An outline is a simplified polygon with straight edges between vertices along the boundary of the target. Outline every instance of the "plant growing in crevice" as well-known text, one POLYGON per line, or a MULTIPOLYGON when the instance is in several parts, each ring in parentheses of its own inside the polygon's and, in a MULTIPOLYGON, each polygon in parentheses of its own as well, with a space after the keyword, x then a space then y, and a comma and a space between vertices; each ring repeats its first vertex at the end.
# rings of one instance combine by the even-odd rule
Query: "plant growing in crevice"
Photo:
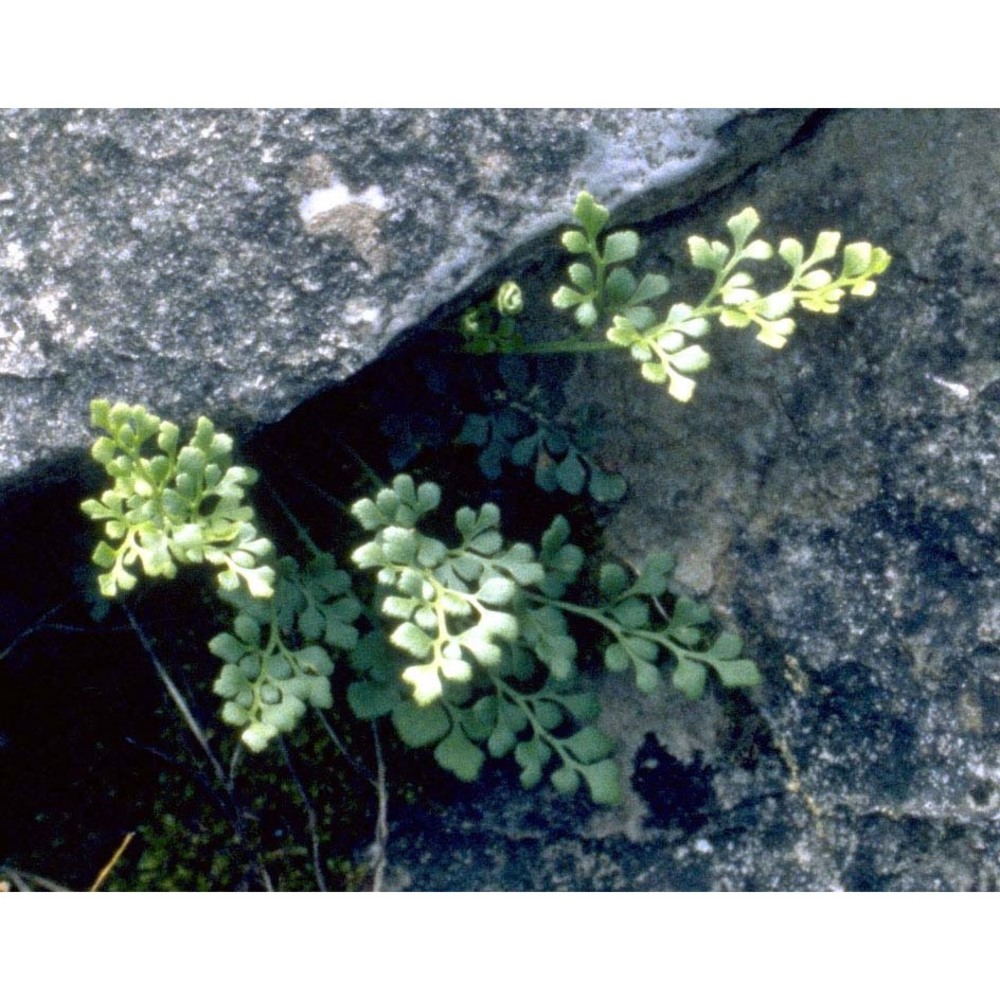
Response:
POLYGON ((381 593, 380 611, 397 624, 387 639, 405 655, 406 665, 396 674, 381 670, 382 659, 369 660, 377 673, 352 684, 348 695, 355 712, 365 718, 391 713, 398 732, 411 745, 435 744, 437 762, 466 780, 476 777, 485 758, 483 744, 494 758, 513 751, 526 787, 536 784, 550 760, 557 765, 550 778, 559 791, 574 791, 584 779, 595 802, 616 802, 620 777, 610 757, 613 745, 594 724, 598 707, 592 696, 578 688, 578 644, 569 625, 572 618, 594 622, 608 635, 604 661, 609 670, 634 669, 638 687, 649 693, 666 672, 688 697, 700 696, 710 667, 726 687, 752 686, 760 680, 755 664, 739 657, 740 640, 726 632, 710 643, 702 626, 710 619, 706 608, 680 599, 669 616, 661 615, 659 602, 666 594, 672 561, 667 555, 652 556, 634 580, 620 564, 606 563, 600 567, 598 603, 569 599, 586 561, 582 550, 569 542, 569 524, 559 515, 542 537, 538 552, 524 542, 506 543, 500 529, 500 511, 494 504, 459 508, 454 519, 458 542, 452 545, 421 531, 419 522, 437 508, 441 493, 433 483, 416 484, 403 474, 372 498, 356 502, 351 512, 374 537, 351 556, 362 569, 375 570, 381 593))
POLYGON ((243 504, 246 489, 258 479, 256 471, 231 464, 232 437, 216 432, 212 422, 202 416, 190 441, 179 449, 179 427, 150 414, 144 407, 96 400, 91 405, 91 425, 106 433, 93 444, 91 454, 113 480, 112 486, 97 499, 86 499, 82 509, 91 519, 105 522, 106 541, 101 540, 94 553, 94 562, 106 571, 98 577, 101 593, 108 598, 135 587, 137 566, 147 576, 174 579, 178 566, 205 562, 220 567, 217 580, 222 591, 233 591, 244 585, 254 597, 271 597, 275 570, 267 564, 274 551, 269 540, 258 535, 251 509, 243 504), (146 454, 154 439, 156 454, 146 454))
POLYGON ((324 710, 333 706, 330 679, 335 667, 331 654, 353 649, 359 634, 353 623, 363 611, 351 588, 350 576, 337 568, 331 555, 318 553, 302 568, 292 557, 284 557, 277 565, 277 583, 271 599, 262 600, 242 591, 220 591, 220 597, 236 609, 231 631, 214 636, 208 649, 225 663, 212 689, 224 700, 222 719, 242 730, 242 740, 252 750, 261 751, 279 734, 292 732, 310 707, 324 710))
POLYGON ((826 230, 819 234, 808 257, 799 239, 782 238, 776 252, 791 272, 783 285, 762 294, 748 265, 773 258, 776 248, 762 238, 751 239, 761 222, 754 208, 747 207, 726 222, 731 244, 694 235, 687 242, 691 265, 712 273, 712 285, 697 304, 674 302, 658 320, 653 304, 668 293, 671 285, 663 274, 646 274, 639 280, 624 263, 636 257, 641 241, 633 230, 620 230, 603 235, 611 214, 587 192, 580 193, 573 212, 578 225, 562 236, 563 247, 580 258, 567 269, 571 285, 560 286, 551 299, 557 309, 572 309, 576 323, 586 333, 601 323, 608 324, 603 340, 577 336, 554 341, 528 342, 523 334, 494 336, 490 327, 480 323, 473 338, 464 329, 466 348, 476 353, 522 353, 545 354, 626 349, 639 364, 642 377, 649 381, 666 385, 671 396, 684 403, 692 399, 696 374, 710 364, 710 355, 701 342, 715 321, 726 328, 755 328, 758 341, 777 350, 784 347, 795 328, 794 310, 798 307, 813 313, 836 314, 846 296, 870 297, 876 290, 875 278, 884 273, 892 259, 885 250, 863 241, 844 246, 837 275, 821 265, 836 258, 842 234, 826 230))
POLYGON ((581 192, 577 199, 573 214, 580 226, 563 234, 562 245, 571 253, 584 259, 569 265, 568 274, 572 286, 561 286, 553 295, 552 302, 558 309, 572 309, 577 324, 587 331, 609 315, 621 314, 640 327, 648 326, 655 318, 650 303, 666 295, 670 286, 668 279, 659 273, 646 274, 638 281, 624 262, 634 259, 639 252, 640 240, 635 231, 623 230, 610 233, 599 244, 599 239, 609 221, 610 213, 587 192, 581 192))
MULTIPOLYGON (((458 539, 451 544, 422 530, 419 523, 439 507, 441 488, 400 475, 374 496, 356 501, 350 513, 371 537, 350 554, 359 570, 375 570, 377 585, 370 617, 380 614, 394 624, 387 635, 372 627, 362 640, 357 626, 365 609, 350 575, 307 539, 311 559, 303 566, 291 555, 274 560, 270 543, 237 564, 243 573, 218 578, 219 597, 235 611, 231 628, 211 639, 208 649, 224 663, 213 689, 223 700, 222 719, 240 729, 244 745, 257 752, 296 728, 308 709, 323 710, 333 705, 330 683, 337 658, 347 653, 358 677, 348 688, 348 703, 361 720, 389 715, 400 737, 411 746, 434 745, 437 763, 466 781, 476 777, 486 756, 515 755, 525 787, 537 783, 551 760, 554 787, 569 793, 585 782, 595 802, 612 804, 618 797, 619 777, 610 741, 594 724, 599 706, 578 684, 578 645, 568 622, 578 618, 598 625, 608 636, 604 662, 609 670, 633 669, 640 690, 651 691, 665 671, 686 695, 698 697, 711 668, 725 687, 751 686, 760 680, 752 661, 738 659, 739 641, 727 634, 710 643, 703 628, 708 611, 681 599, 666 618, 658 612, 667 589, 670 559, 653 556, 633 582, 623 567, 608 563, 598 570, 600 600, 595 604, 570 599, 568 593, 580 580, 585 554, 568 540, 569 524, 560 515, 543 535, 538 553, 525 542, 505 542, 496 505, 460 508, 453 518, 458 539)), ((83 506, 123 552, 108 559, 106 542, 99 543, 93 558, 110 573, 101 579, 108 597, 134 586, 133 565, 155 576, 205 561, 204 546, 172 544, 211 518, 194 499, 185 506, 162 500, 185 469, 198 467, 202 480, 183 488, 200 498, 198 482, 252 481, 251 470, 229 464, 231 445, 204 417, 198 423, 199 460, 175 452, 177 431, 144 409, 98 400, 92 406, 94 425, 114 435, 97 439, 93 454, 115 477, 115 489, 83 506), (171 566, 141 555, 160 536, 171 566), (134 527, 135 548, 127 548, 134 527)), ((239 491, 240 505, 224 507, 233 539, 258 539, 255 516, 239 491)))
MULTIPOLYGON (((615 803, 621 783, 611 741, 599 728, 599 704, 580 679, 584 666, 631 673, 639 690, 650 693, 664 678, 689 698, 701 697, 711 677, 726 689, 758 685, 761 674, 735 635, 713 627, 707 607, 670 592, 671 558, 653 553, 637 573, 613 562, 591 565, 582 549, 570 542, 567 518, 557 515, 535 546, 504 537, 499 506, 459 507, 449 528, 440 529, 441 487, 401 474, 349 508, 364 537, 350 552, 322 552, 297 523, 308 557, 277 556, 245 497, 257 473, 232 462, 232 440, 203 416, 183 447, 178 428, 138 406, 93 402, 92 423, 101 432, 91 452, 112 478, 112 487, 82 505, 85 514, 104 525, 105 537, 94 551, 103 596, 113 599, 133 589, 139 574, 172 579, 183 566, 207 563, 215 569, 219 596, 232 609, 232 623, 208 644, 222 666, 213 690, 223 699, 222 716, 257 753, 293 732, 310 709, 321 714, 331 706, 338 661, 349 666, 346 701, 359 720, 389 719, 405 744, 432 748, 437 763, 464 781, 476 779, 487 759, 513 756, 526 788, 547 776, 563 794, 585 787, 595 803, 615 803)), ((512 281, 461 318, 462 345, 474 354, 550 354, 627 349, 648 381, 665 384, 673 399, 688 402, 695 388, 694 375, 711 360, 701 342, 712 326, 755 329, 758 341, 780 349, 794 330, 793 309, 835 314, 845 295, 870 296, 890 260, 885 251, 864 242, 845 246, 838 276, 819 266, 837 256, 839 233, 821 232, 808 256, 799 240, 783 239, 776 252, 792 273, 778 289, 760 294, 746 265, 774 256, 772 244, 752 238, 759 221, 751 208, 728 220, 731 245, 694 236, 687 243, 692 265, 712 273, 712 286, 698 303, 657 307, 671 287, 663 274, 635 275, 627 264, 637 256, 640 238, 632 231, 606 232, 609 213, 584 192, 573 211, 578 225, 563 237, 564 248, 578 257, 552 303, 572 314, 583 336, 534 342, 518 326, 524 299, 512 281), (604 339, 588 336, 604 325, 604 339)), ((624 494, 624 479, 602 469, 580 440, 529 395, 496 412, 469 415, 458 441, 481 446, 480 466, 487 477, 498 478, 504 463, 531 469, 540 488, 614 503, 624 494)))

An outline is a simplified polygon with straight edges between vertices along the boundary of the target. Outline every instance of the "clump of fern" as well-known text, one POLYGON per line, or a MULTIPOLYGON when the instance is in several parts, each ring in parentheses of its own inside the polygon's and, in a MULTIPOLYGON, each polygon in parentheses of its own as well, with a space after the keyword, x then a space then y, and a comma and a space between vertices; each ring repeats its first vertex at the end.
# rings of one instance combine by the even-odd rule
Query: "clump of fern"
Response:
POLYGON ((461 507, 454 515, 455 537, 447 541, 421 531, 420 522, 440 505, 440 489, 433 483, 416 484, 404 474, 376 495, 353 504, 352 514, 374 537, 352 553, 354 563, 377 574, 379 611, 394 624, 387 641, 404 655, 402 664, 387 670, 385 654, 355 661, 361 676, 349 689, 350 704, 361 718, 390 714, 401 737, 411 745, 435 745, 437 763, 468 781, 476 777, 486 757, 514 753, 525 788, 536 784, 551 763, 551 781, 561 792, 575 791, 583 780, 597 803, 618 801, 619 778, 611 740, 596 726, 599 705, 579 684, 579 645, 570 623, 587 620, 605 633, 604 663, 610 671, 632 670, 640 690, 652 691, 665 675, 689 697, 700 697, 710 671, 727 687, 746 687, 760 682, 756 665, 740 656, 741 642, 729 632, 714 636, 707 609, 688 600, 674 600, 666 593, 673 561, 665 553, 650 557, 638 577, 612 562, 598 569, 598 604, 574 599, 586 562, 583 550, 569 542, 569 524, 559 515, 543 535, 537 551, 524 541, 506 542, 497 506, 461 507), (667 615, 662 610, 664 598, 673 608, 667 615))
MULTIPOLYGON (((667 681, 689 698, 699 698, 712 678, 727 689, 758 685, 761 675, 736 635, 713 627, 708 607, 670 592, 671 557, 652 553, 637 573, 611 561, 592 566, 559 514, 535 544, 506 538, 496 504, 459 508, 442 534, 440 485, 401 474, 349 510, 365 536, 342 567, 298 526, 308 557, 280 556, 261 534, 246 495, 258 474, 232 462, 233 441, 203 416, 183 446, 178 427, 137 406, 95 399, 90 412, 99 435, 91 453, 111 477, 111 487, 83 504, 84 513, 105 527, 94 554, 102 595, 112 599, 135 588, 139 574, 172 579, 183 566, 206 563, 217 569, 218 596, 232 609, 232 624, 208 643, 222 666, 214 685, 223 717, 256 753, 296 730, 307 713, 330 709, 338 663, 347 666, 346 701, 358 719, 389 718, 404 744, 430 748, 438 764, 464 781, 476 779, 487 759, 513 756, 525 788, 548 779, 563 794, 585 787, 595 803, 616 803, 621 783, 612 740, 599 728, 599 703, 580 678, 587 663, 630 674, 643 693, 667 681)), ((513 281, 462 317, 464 346, 474 354, 628 350, 643 376, 683 403, 693 398, 695 375, 711 361, 703 341, 713 325, 754 330, 761 343, 781 349, 795 329, 794 310, 836 314, 846 295, 870 297, 891 259, 883 249, 861 242, 844 246, 836 274, 823 265, 836 258, 841 235, 822 231, 808 256, 798 239, 783 238, 777 248, 754 236, 760 220, 750 207, 727 221, 730 243, 693 236, 687 241, 691 264, 711 275, 711 286, 699 302, 659 305, 671 288, 665 275, 632 273, 640 238, 630 230, 606 232, 609 212, 584 191, 573 209, 577 225, 562 236, 563 247, 577 258, 551 301, 558 309, 571 310, 582 336, 534 344, 518 326, 524 298, 513 281), (785 284, 761 293, 750 266, 776 254, 790 270, 785 284), (589 334, 604 327, 603 340, 589 334)), ((504 462, 531 467, 540 488, 614 503, 625 493, 624 479, 601 469, 578 437, 525 401, 509 400, 502 412, 469 415, 459 440, 481 446, 480 468, 496 479, 504 462)))
POLYGON ((272 544, 260 537, 243 489, 256 478, 253 470, 230 464, 232 442, 202 417, 190 444, 178 450, 178 429, 141 408, 94 401, 94 425, 109 433, 94 444, 94 455, 114 477, 112 488, 82 506, 118 547, 102 540, 95 551, 104 593, 111 598, 136 586, 136 571, 172 578, 181 566, 208 562, 222 566, 217 582, 220 598, 232 608, 232 626, 211 639, 208 649, 223 662, 213 690, 222 698, 222 719, 240 730, 243 743, 257 753, 296 729, 308 711, 330 709, 336 662, 347 660, 355 678, 347 685, 348 704, 360 720, 389 716, 402 741, 413 747, 433 746, 436 762, 465 781, 477 777, 486 758, 513 755, 527 788, 549 773, 555 788, 568 793, 585 784, 595 803, 617 802, 620 780, 611 741, 599 728, 597 700, 581 686, 574 622, 597 624, 605 636, 604 665, 612 671, 631 670, 640 689, 650 691, 665 675, 690 698, 700 695, 710 672, 728 687, 751 686, 760 680, 752 660, 740 659, 740 642, 728 633, 712 638, 707 609, 667 594, 670 557, 654 555, 634 580, 623 567, 608 563, 596 570, 598 604, 582 601, 585 553, 569 541, 569 523, 558 515, 534 549, 527 542, 505 540, 498 506, 462 507, 454 515, 454 536, 444 540, 422 526, 442 501, 440 486, 399 474, 390 485, 352 505, 351 514, 369 537, 350 554, 356 569, 375 574, 374 607, 366 609, 351 574, 312 544, 308 561, 275 556, 272 544), (366 616, 386 627, 362 627, 366 616), (667 616, 661 610, 665 600, 674 606, 667 616))

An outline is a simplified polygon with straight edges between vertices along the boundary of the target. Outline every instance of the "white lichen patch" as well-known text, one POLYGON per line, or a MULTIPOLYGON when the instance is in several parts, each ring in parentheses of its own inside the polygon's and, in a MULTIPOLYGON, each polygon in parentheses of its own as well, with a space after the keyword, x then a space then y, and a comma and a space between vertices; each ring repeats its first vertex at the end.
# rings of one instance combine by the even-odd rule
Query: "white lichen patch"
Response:
POLYGON ((298 202, 298 213, 306 232, 313 236, 338 236, 346 240, 356 255, 377 275, 389 265, 389 256, 381 231, 382 220, 389 206, 389 200, 379 186, 372 185, 355 194, 333 173, 324 174, 324 186, 308 188, 298 202))
POLYGON ((32 305, 37 312, 47 321, 54 324, 57 320, 61 302, 63 295, 52 290, 41 293, 32 299, 32 305))
POLYGON ((972 394, 972 390, 967 386, 961 383, 948 381, 935 375, 929 375, 930 380, 939 386, 945 389, 963 401, 967 400, 972 394))
POLYGON ((351 326, 363 325, 372 328, 378 326, 381 315, 381 309, 367 300, 352 298, 346 302, 342 313, 342 317, 345 323, 351 326))
POLYGON ((352 194, 346 184, 338 180, 335 175, 331 175, 329 186, 308 192, 300 199, 298 210, 304 226, 308 229, 313 229, 323 216, 347 206, 356 204, 365 205, 381 213, 388 208, 388 200, 380 187, 376 185, 370 186, 358 194, 352 194))

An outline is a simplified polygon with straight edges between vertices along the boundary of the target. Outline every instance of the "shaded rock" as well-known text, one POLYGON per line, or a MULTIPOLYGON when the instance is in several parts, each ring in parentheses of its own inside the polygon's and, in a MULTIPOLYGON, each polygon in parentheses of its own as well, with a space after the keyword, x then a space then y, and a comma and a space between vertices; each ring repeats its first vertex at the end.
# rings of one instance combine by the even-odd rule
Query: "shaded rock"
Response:
MULTIPOLYGON (((704 598, 745 638, 766 679, 750 696, 713 695, 692 705, 664 686, 648 699, 619 676, 600 682, 605 722, 618 738, 630 788, 621 810, 598 810, 545 788, 522 792, 514 767, 492 766, 478 785, 457 785, 427 760, 419 802, 391 798, 387 886, 414 889, 895 890, 996 890, 1000 865, 1000 586, 995 537, 1000 517, 1000 347, 995 328, 1000 305, 992 260, 1000 255, 1000 212, 991 152, 1000 138, 1000 113, 972 111, 857 111, 832 114, 784 155, 713 194, 642 227, 648 267, 674 270, 678 297, 686 297, 684 240, 690 233, 721 234, 727 218, 749 203, 759 209, 764 237, 811 236, 829 228, 885 246, 895 257, 875 299, 848 303, 837 317, 803 317, 787 349, 776 353, 736 331, 712 334, 713 363, 688 407, 640 380, 630 358, 585 358, 566 381, 567 412, 580 401, 599 404, 603 459, 627 476, 631 491, 610 519, 606 540, 613 553, 636 560, 663 546, 678 553, 680 587, 704 598)), ((345 418, 334 399, 285 424, 286 459, 313 469, 323 460, 303 432, 345 418)), ((374 380, 397 392, 393 372, 420 373, 420 343, 388 361, 374 380)), ((414 396, 413 413, 430 422, 432 413, 414 396)), ((367 182, 354 180, 348 189, 363 195, 367 182)), ((527 285, 539 277, 525 266, 527 285)))
POLYGON ((183 421, 203 412, 238 432, 276 420, 301 402, 373 360, 393 338, 565 217, 568 193, 586 183, 616 206, 639 197, 648 205, 681 204, 783 146, 805 118, 803 113, 746 114, 736 111, 511 111, 47 111, 4 112, 0 152, 0 484, 88 441, 87 404, 95 395, 141 403, 183 421))
MULTIPOLYGON (((461 869, 461 851, 434 853, 434 863, 412 870, 407 828, 392 848, 414 887, 801 890, 996 890, 1000 871, 1000 583, 996 538, 1000 514, 1000 292, 993 263, 1000 255, 1000 194, 991 154, 1000 138, 1000 114, 974 111, 860 111, 835 114, 811 138, 695 209, 669 217, 646 233, 651 256, 683 267, 685 236, 724 234, 724 220, 750 203, 759 210, 766 239, 840 229, 846 240, 867 239, 889 249, 895 260, 872 301, 848 303, 838 317, 803 317, 787 349, 779 354, 734 331, 713 333, 713 367, 702 376, 694 402, 681 408, 656 387, 638 382, 631 361, 588 358, 567 388, 567 400, 602 399, 606 453, 632 484, 608 534, 615 549, 636 558, 665 545, 679 553, 683 588, 705 596, 745 636, 765 675, 765 685, 741 705, 715 695, 697 710, 697 726, 679 699, 666 698, 654 720, 644 698, 617 684, 606 700, 633 784, 625 810, 579 815, 568 833, 553 814, 566 806, 553 796, 532 823, 504 824, 520 803, 461 806, 486 813, 470 824, 487 835, 489 865, 461 869), (538 840, 526 857, 527 830, 538 840)), ((438 819, 441 848, 457 837, 451 813, 438 819)), ((425 825, 418 839, 426 847, 433 835, 425 825)))

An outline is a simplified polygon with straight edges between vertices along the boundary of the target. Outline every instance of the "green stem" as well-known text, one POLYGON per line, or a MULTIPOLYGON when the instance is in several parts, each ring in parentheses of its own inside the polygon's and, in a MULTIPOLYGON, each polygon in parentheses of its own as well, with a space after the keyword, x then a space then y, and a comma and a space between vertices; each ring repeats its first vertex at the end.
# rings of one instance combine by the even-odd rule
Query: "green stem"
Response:
POLYGON ((606 266, 597 245, 596 235, 591 242, 591 256, 595 266, 595 291, 593 301, 598 307, 598 320, 604 322, 606 306, 605 298, 606 266))
POLYGON ((526 591, 526 596, 538 602, 568 613, 587 618, 598 623, 618 641, 627 648, 628 637, 645 639, 664 648, 676 658, 684 657, 714 667, 712 659, 707 655, 674 642, 663 632, 646 629, 624 629, 600 611, 548 597, 544 595, 526 591))
POLYGON ((559 340, 527 345, 516 349, 510 353, 536 355, 566 353, 584 353, 599 352, 608 350, 621 349, 619 345, 606 340, 584 340, 576 338, 568 338, 559 340))
POLYGON ((496 688, 499 696, 504 697, 517 704, 525 714, 536 738, 540 739, 551 747, 562 760, 564 764, 579 770, 579 762, 574 759, 563 749, 558 738, 554 736, 538 722, 532 703, 539 695, 529 696, 522 694, 500 677, 490 673, 490 679, 496 688))

